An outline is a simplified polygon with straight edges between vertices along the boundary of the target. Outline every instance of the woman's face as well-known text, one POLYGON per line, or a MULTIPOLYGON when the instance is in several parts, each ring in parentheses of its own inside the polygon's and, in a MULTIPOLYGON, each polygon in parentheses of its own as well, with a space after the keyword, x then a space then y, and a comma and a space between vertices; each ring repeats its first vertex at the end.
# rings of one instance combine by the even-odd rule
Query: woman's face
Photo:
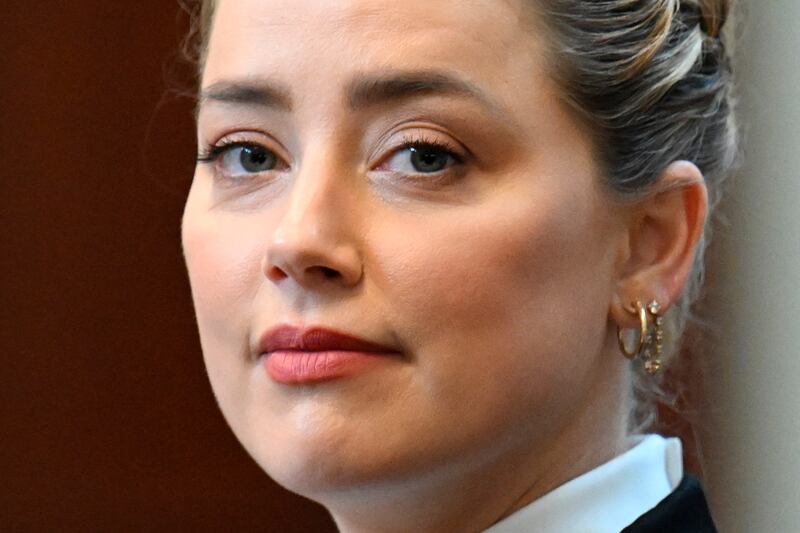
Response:
POLYGON ((599 377, 611 363, 604 352, 609 343, 608 310, 614 288, 613 271, 621 225, 613 199, 600 182, 585 131, 569 115, 545 69, 545 50, 521 1, 404 0, 221 0, 217 7, 202 84, 197 133, 201 154, 183 219, 183 243, 208 374, 223 414, 247 450, 272 477, 292 490, 309 495, 357 486, 470 471, 512 455, 543 453, 591 404, 599 377), (269 350, 261 336, 281 326, 333 329, 386 347, 393 353, 366 355, 334 353, 330 368, 318 355, 269 350))

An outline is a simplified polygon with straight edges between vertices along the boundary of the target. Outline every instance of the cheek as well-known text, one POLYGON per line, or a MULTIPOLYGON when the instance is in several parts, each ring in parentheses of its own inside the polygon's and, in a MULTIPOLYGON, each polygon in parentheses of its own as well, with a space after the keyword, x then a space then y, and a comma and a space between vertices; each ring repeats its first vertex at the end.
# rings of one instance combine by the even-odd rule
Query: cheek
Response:
POLYGON ((225 316, 230 312, 240 308, 248 299, 252 299, 252 293, 248 291, 258 273, 258 252, 241 232, 227 232, 218 225, 203 224, 193 221, 189 224, 184 223, 183 240, 187 267, 197 311, 204 314, 209 313, 225 316))
POLYGON ((192 292, 200 339, 210 378, 216 389, 216 381, 230 361, 244 361, 249 349, 247 344, 253 303, 260 281, 261 251, 247 226, 234 217, 194 208, 192 198, 190 194, 182 224, 182 242, 192 292))
POLYGON ((249 405, 253 405, 253 387, 248 385, 253 378, 252 365, 248 364, 250 353, 249 341, 257 293, 262 282, 261 268, 262 250, 258 239, 259 225, 240 217, 211 210, 198 198, 190 194, 183 219, 182 238, 184 253, 191 287, 203 356, 209 380, 222 412, 240 439, 246 438, 239 429, 246 426, 249 405))
POLYGON ((233 317, 241 315, 242 307, 252 301, 259 282, 262 251, 254 231, 257 224, 234 214, 214 212, 204 207, 207 202, 200 198, 202 192, 194 189, 188 199, 182 222, 182 244, 197 314, 209 317, 233 317))
POLYGON ((425 235, 425 239, 407 246, 402 236, 384 241, 399 243, 390 253, 391 265, 382 266, 387 273, 387 287, 400 330, 411 334, 408 344, 420 348, 419 363, 427 372, 421 372, 426 388, 440 397, 436 401, 463 401, 464 390, 484 396, 488 406, 518 401, 521 409, 577 376, 573 369, 582 363, 579 358, 596 352, 604 337, 605 316, 610 284, 604 275, 611 264, 602 218, 593 216, 592 204, 539 195, 536 203, 505 197, 477 212, 453 212, 434 222, 419 216, 418 227, 404 231, 402 235, 425 235))

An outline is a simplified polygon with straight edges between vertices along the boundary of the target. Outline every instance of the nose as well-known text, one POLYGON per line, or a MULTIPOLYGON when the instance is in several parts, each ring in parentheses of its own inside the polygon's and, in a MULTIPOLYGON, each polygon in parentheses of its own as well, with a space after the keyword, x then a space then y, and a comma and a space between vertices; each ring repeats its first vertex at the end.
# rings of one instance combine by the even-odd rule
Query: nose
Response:
POLYGON ((291 280, 308 290, 334 285, 351 288, 359 283, 363 274, 363 264, 356 238, 355 221, 353 215, 356 201, 354 191, 348 190, 345 180, 337 180, 329 172, 309 170, 296 176, 287 199, 288 204, 279 219, 270 236, 265 255, 263 268, 266 278, 277 285, 291 280))

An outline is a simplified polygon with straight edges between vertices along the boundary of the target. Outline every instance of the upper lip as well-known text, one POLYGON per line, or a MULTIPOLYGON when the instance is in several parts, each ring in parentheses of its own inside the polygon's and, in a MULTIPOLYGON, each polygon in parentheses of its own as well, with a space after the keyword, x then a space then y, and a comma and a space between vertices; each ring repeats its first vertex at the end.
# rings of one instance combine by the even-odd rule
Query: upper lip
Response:
POLYGON ((292 351, 353 351, 373 353, 398 353, 397 349, 334 330, 322 327, 301 328, 289 325, 279 325, 264 332, 259 341, 259 352, 263 354, 281 350, 292 351))

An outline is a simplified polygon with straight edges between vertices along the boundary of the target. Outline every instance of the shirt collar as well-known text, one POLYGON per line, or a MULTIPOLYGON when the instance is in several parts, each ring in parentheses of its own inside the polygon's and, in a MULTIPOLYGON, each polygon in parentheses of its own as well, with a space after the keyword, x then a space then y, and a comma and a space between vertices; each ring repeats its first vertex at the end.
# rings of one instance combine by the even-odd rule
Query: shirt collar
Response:
POLYGON ((484 533, 526 533, 532 531, 539 533, 562 533, 566 531, 579 531, 583 533, 618 533, 652 508, 673 491, 683 476, 681 442, 676 438, 665 438, 658 435, 634 436, 634 445, 627 452, 560 486, 488 529, 484 533))

